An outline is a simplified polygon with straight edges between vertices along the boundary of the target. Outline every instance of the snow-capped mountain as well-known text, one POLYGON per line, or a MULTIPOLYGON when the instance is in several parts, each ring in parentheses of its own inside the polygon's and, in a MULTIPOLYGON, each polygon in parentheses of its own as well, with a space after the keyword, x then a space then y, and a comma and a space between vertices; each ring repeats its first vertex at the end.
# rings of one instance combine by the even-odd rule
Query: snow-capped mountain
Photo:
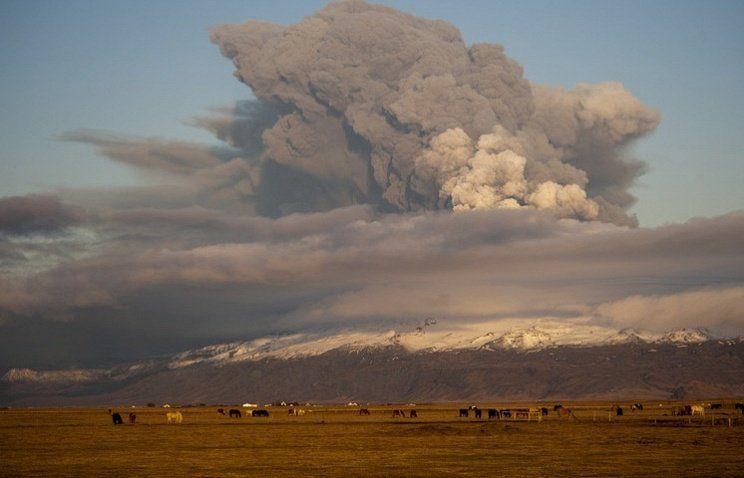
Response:
POLYGON ((705 329, 679 329, 661 335, 635 329, 614 330, 609 328, 575 321, 570 323, 544 320, 539 320, 526 327, 510 327, 504 330, 504 324, 487 322, 455 327, 446 327, 428 318, 423 324, 402 332, 391 329, 382 331, 366 330, 339 330, 264 337, 252 340, 212 345, 180 353, 160 361, 151 361, 110 369, 85 369, 46 371, 13 368, 2 377, 2 382, 43 382, 80 383, 104 379, 121 380, 160 368, 180 369, 198 365, 222 366, 242 362, 269 359, 291 359, 316 356, 335 350, 350 352, 398 347, 410 353, 467 350, 505 350, 528 352, 557 347, 586 347, 617 344, 652 343, 687 345, 713 340, 713 336, 705 329))
POLYGON ((662 336, 658 341, 662 343, 687 344, 692 344, 699 343, 714 339, 714 337, 705 329, 701 328, 689 329, 683 328, 681 329, 672 331, 662 336))
POLYGON ((372 401, 416 400, 456 400, 479 397, 532 399, 538 397, 615 397, 620 393, 635 397, 744 394, 744 339, 715 339, 704 329, 683 329, 661 334, 632 329, 616 330, 586 321, 537 320, 528 324, 501 322, 450 325, 442 321, 427 320, 421 325, 378 330, 344 329, 290 334, 207 346, 160 359, 111 368, 43 371, 11 368, 0 380, 0 403, 73 404, 94 404, 122 400, 139 403, 145 401, 235 403, 290 398, 303 400, 344 401, 361 398, 372 401))

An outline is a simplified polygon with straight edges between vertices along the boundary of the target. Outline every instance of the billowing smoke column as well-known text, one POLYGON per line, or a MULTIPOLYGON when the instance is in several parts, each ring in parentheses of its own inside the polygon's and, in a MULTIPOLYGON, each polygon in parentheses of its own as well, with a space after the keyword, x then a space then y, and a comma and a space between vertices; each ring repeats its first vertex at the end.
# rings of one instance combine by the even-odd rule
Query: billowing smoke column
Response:
MULTIPOLYGON (((553 211, 557 216, 629 224, 635 221, 624 212, 635 200, 627 190, 644 168, 642 163, 622 156, 624 145, 655 128, 660 116, 631 95, 619 83, 579 84, 573 92, 528 83, 519 65, 505 55, 502 46, 490 44, 465 45, 458 30, 446 22, 421 19, 384 6, 354 1, 332 4, 300 22, 287 27, 253 20, 241 25, 223 25, 212 30, 212 40, 236 66, 236 74, 278 118, 262 132, 263 160, 315 179, 322 190, 347 190, 348 194, 334 196, 339 205, 368 201, 393 211, 448 208, 456 210, 529 207, 553 211)), ((238 135, 225 135, 236 147, 238 135)))

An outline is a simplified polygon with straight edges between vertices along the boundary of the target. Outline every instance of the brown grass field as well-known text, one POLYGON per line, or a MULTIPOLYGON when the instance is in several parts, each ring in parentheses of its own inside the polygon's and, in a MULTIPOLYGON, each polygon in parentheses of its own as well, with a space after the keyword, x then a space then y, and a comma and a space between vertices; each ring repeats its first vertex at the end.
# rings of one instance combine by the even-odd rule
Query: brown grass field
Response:
POLYGON ((231 419, 217 414, 216 407, 172 408, 184 412, 183 424, 165 424, 165 408, 116 408, 126 421, 130 410, 138 414, 137 423, 114 426, 106 409, 13 409, 0 411, 0 476, 113 476, 130 477, 229 476, 332 477, 363 476, 379 477, 496 476, 704 476, 709 477, 744 476, 744 417, 731 409, 733 402, 726 402, 723 410, 706 411, 706 418, 671 417, 672 403, 644 402, 645 411, 632 413, 626 403, 624 417, 610 416, 608 404, 563 403, 574 410, 577 419, 560 418, 551 412, 545 420, 492 420, 457 417, 457 410, 466 404, 417 405, 418 419, 392 417, 392 408, 410 410, 410 406, 368 406, 371 416, 358 416, 357 407, 329 406, 300 407, 309 410, 305 416, 288 416, 286 407, 269 407, 271 417, 231 419))

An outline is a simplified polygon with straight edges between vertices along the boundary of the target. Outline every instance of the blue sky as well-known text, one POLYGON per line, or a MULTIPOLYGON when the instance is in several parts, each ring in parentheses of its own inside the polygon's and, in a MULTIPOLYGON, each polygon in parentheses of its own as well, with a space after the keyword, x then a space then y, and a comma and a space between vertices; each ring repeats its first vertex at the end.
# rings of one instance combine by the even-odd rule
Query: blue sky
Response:
MULTIPOLYGON (((211 136, 186 124, 190 118, 212 108, 251 96, 249 90, 232 77, 233 67, 208 40, 207 27, 222 23, 257 19, 290 24, 325 4, 319 1, 64 1, 5 1, 0 4, 0 153, 0 197, 63 187, 128 184, 141 180, 134 171, 96 156, 89 146, 55 141, 55 135, 80 128, 96 128, 130 135, 168 137, 213 142, 211 136)), ((468 43, 482 41, 504 44, 508 54, 522 64, 530 81, 570 87, 579 82, 620 81, 637 97, 661 111, 663 119, 658 131, 635 146, 636 154, 649 162, 650 170, 633 190, 640 200, 634 208, 643 225, 654 225, 701 215, 709 216, 744 207, 744 18, 744 2, 640 1, 606 2, 383 1, 419 16, 445 19, 459 28, 468 43)))

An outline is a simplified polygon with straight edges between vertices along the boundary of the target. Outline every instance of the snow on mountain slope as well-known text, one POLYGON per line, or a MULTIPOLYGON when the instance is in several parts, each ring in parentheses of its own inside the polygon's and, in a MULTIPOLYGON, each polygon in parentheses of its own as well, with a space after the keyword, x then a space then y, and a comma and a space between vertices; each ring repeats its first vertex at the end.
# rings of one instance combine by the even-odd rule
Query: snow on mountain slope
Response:
POLYGON ((252 340, 213 345, 183 352, 163 360, 142 362, 128 366, 109 369, 90 369, 47 371, 37 371, 29 369, 11 369, 2 378, 3 382, 81 383, 104 379, 117 381, 160 368, 179 369, 200 364, 218 366, 247 361, 257 361, 270 358, 281 359, 315 356, 334 350, 361 351, 371 348, 400 347, 410 352, 434 352, 464 350, 510 350, 526 352, 561 346, 583 347, 633 343, 656 343, 683 346, 699 343, 714 339, 705 329, 680 329, 661 335, 634 329, 617 330, 591 323, 590 319, 559 320, 551 319, 539 319, 528 323, 504 320, 463 324, 442 324, 428 318, 422 325, 415 327, 397 327, 403 330, 358 330, 340 329, 328 331, 265 337, 252 340))
POLYGON ((701 343, 712 339, 714 337, 706 330, 701 328, 689 329, 684 328, 678 330, 672 331, 662 336, 658 341, 661 343, 688 344, 701 343))
POLYGON ((655 341, 657 338, 649 332, 631 328, 626 328, 619 331, 615 334, 607 338, 604 342, 609 345, 612 344, 639 343, 647 343, 655 341))

